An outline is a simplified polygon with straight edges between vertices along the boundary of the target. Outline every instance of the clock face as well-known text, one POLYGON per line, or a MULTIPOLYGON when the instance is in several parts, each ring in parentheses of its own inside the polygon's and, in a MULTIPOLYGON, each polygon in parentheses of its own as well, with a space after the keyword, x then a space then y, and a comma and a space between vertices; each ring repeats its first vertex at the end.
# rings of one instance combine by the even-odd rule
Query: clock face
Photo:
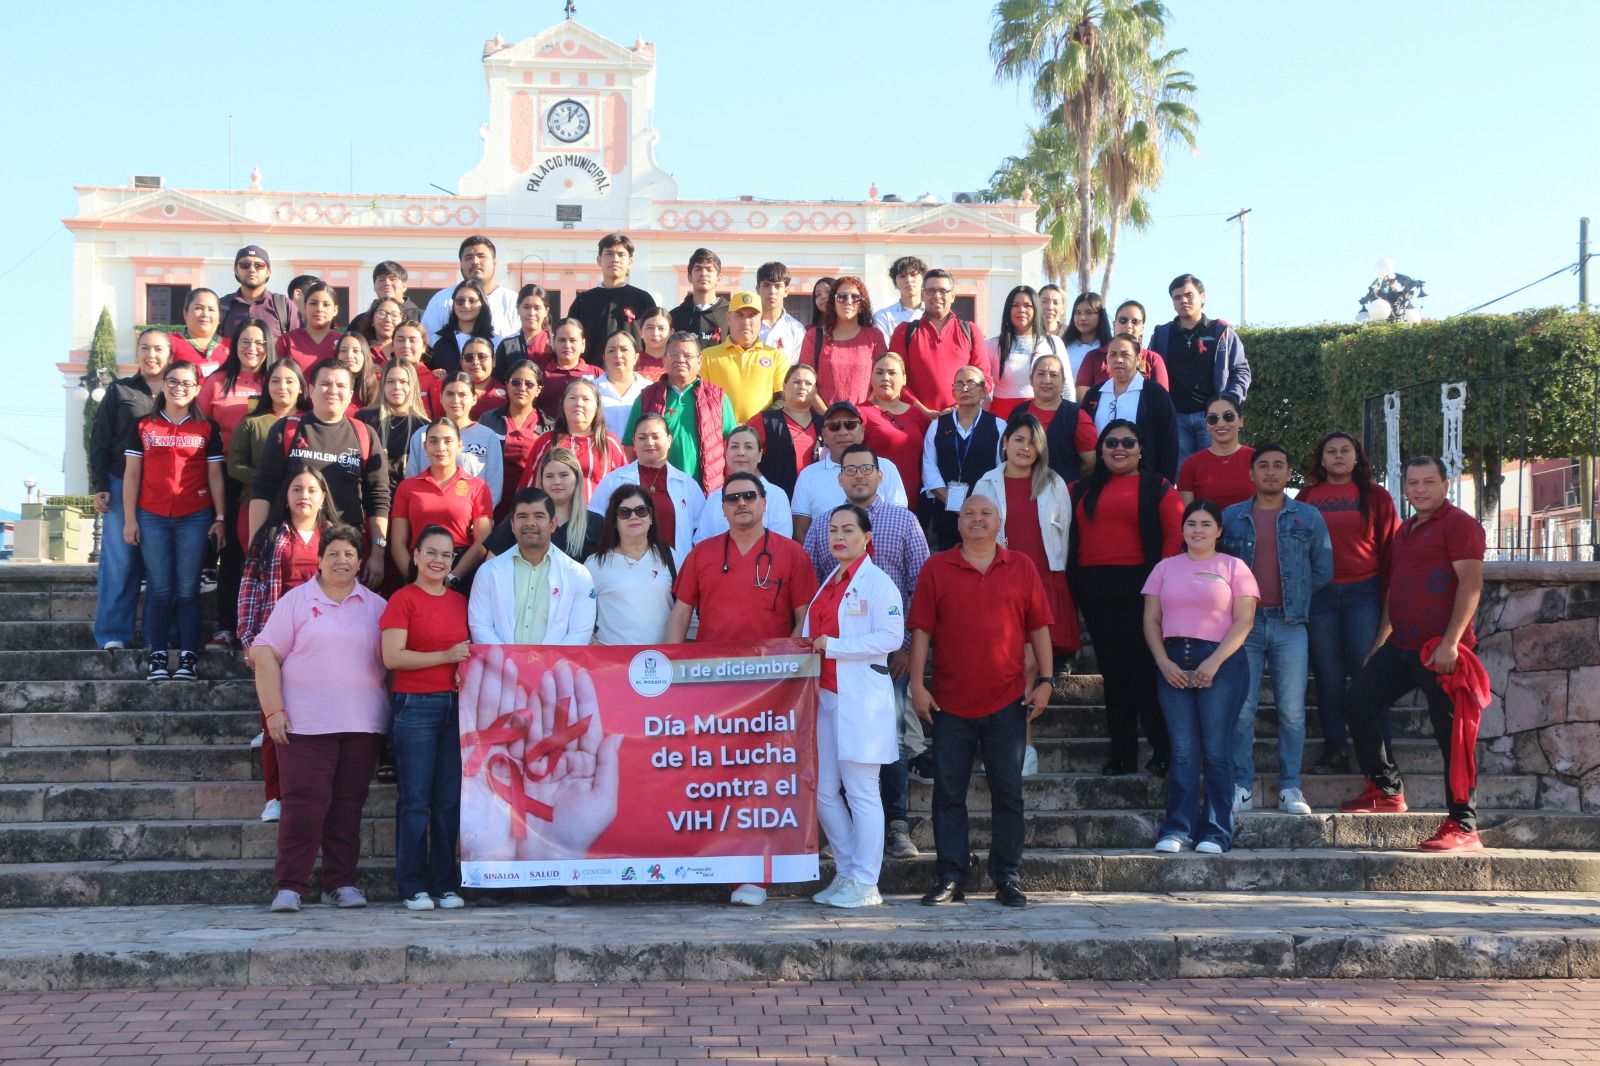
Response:
POLYGON ((590 130, 590 117, 586 108, 580 102, 566 98, 552 106, 547 115, 546 126, 550 134, 562 142, 569 143, 581 140, 590 130))

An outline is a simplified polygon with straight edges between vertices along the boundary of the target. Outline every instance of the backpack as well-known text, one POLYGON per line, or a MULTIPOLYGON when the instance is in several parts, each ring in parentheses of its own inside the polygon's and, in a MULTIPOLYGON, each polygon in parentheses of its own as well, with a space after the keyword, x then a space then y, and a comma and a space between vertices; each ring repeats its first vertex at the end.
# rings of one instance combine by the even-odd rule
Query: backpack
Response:
MULTIPOLYGON (((286 425, 283 437, 284 458, 289 458, 303 428, 303 416, 295 415, 286 417, 285 422, 293 425, 286 425)), ((369 428, 360 418, 348 418, 347 421, 354 426, 359 443, 362 466, 366 465, 371 456, 372 444, 369 428)))
MULTIPOLYGON (((902 339, 906 354, 909 354, 911 341, 916 327, 922 319, 912 319, 903 324, 904 331, 902 339)), ((958 328, 965 339, 970 352, 973 345, 973 335, 970 323, 957 317, 958 328)))

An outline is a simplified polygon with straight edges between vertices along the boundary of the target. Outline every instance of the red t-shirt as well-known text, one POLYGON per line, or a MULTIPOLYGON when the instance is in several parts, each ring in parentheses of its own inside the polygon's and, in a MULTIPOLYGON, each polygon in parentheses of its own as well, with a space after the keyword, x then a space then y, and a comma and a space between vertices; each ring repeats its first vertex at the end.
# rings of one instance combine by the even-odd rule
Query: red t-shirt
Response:
POLYGON ((264 390, 264 380, 257 374, 241 370, 231 392, 224 393, 225 376, 218 372, 203 380, 195 402, 202 414, 216 423, 221 431, 224 453, 228 451, 233 433, 239 423, 250 414, 250 408, 264 390))
POLYGON ((292 531, 288 543, 289 548, 283 578, 284 593, 310 580, 319 573, 321 529, 319 525, 313 529, 309 539, 304 539, 296 532, 292 531))
POLYGON ((221 434, 215 423, 192 413, 179 422, 174 422, 163 412, 158 411, 138 421, 125 450, 125 455, 143 460, 138 506, 144 510, 166 517, 180 517, 220 507, 222 502, 211 499, 207 473, 209 464, 224 462, 221 434))
MULTIPOLYGON (((405 646, 409 650, 423 652, 441 652, 469 639, 467 599, 458 592, 446 589, 440 596, 431 595, 413 582, 397 590, 389 599, 380 617, 380 628, 384 630, 398 629, 407 631, 405 646)), ((456 691, 458 687, 455 664, 442 664, 422 669, 393 671, 392 691, 418 694, 456 691)))
MULTIPOLYGON (((1074 430, 1073 445, 1075 451, 1092 453, 1096 450, 1098 442, 1098 434, 1092 417, 1079 406, 1076 426, 1074 430)), ((1046 410, 1031 404, 1028 410, 1041 422, 1041 428, 1048 430, 1060 408, 1046 410)))
POLYGON ((1241 446, 1229 456, 1218 456, 1208 448, 1192 454, 1185 460, 1179 473, 1178 488, 1182 491, 1193 493, 1196 499, 1210 500, 1223 508, 1254 496, 1255 489, 1250 477, 1250 466, 1255 451, 1247 446, 1241 446))
MULTIPOLYGON (((850 582, 867 556, 863 555, 837 576, 837 580, 826 581, 812 602, 808 613, 809 633, 812 638, 825 635, 836 640, 840 635, 839 611, 850 582)), ((837 694, 837 660, 827 655, 821 655, 820 688, 837 694)))
MULTIPOLYGON (((1079 538, 1078 561, 1079 566, 1132 566, 1145 564, 1139 521, 1139 477, 1135 475, 1113 476, 1100 493, 1093 520, 1087 517, 1081 501, 1076 505, 1073 518, 1073 536, 1079 538)), ((1162 557, 1172 556, 1182 550, 1181 524, 1184 505, 1176 489, 1171 489, 1160 502, 1160 517, 1162 533, 1162 557)))
MULTIPOLYGON (((1400 526, 1392 546, 1388 604, 1392 632, 1387 642, 1402 650, 1419 651, 1429 639, 1442 636, 1449 622, 1459 581, 1453 562, 1484 559, 1486 540, 1484 529, 1472 516, 1446 501, 1430 520, 1421 523, 1415 515, 1400 526)), ((1474 625, 1470 620, 1459 643, 1463 649, 1476 646, 1474 625)))
POLYGON ((1386 579, 1390 568, 1390 552, 1398 522, 1393 499, 1383 487, 1373 484, 1369 490, 1369 517, 1363 517, 1360 511, 1358 489, 1353 482, 1340 485, 1326 483, 1306 488, 1298 494, 1297 501, 1315 507, 1323 517, 1331 538, 1334 562, 1334 584, 1345 584, 1381 577, 1386 579))
POLYGON ((209 350, 203 354, 188 338, 175 333, 168 333, 172 362, 188 362, 200 367, 203 375, 211 375, 220 367, 227 357, 231 349, 229 340, 224 337, 214 336, 209 350))
POLYGON ((964 558, 959 547, 933 554, 922 568, 907 619, 908 628, 929 633, 934 646, 932 694, 941 709, 962 718, 986 717, 1023 697, 1024 647, 1032 630, 1051 626, 1052 618, 1038 571, 1024 555, 997 547, 995 558, 983 573, 964 558))
POLYGON ((764 640, 789 636, 794 632, 795 610, 805 606, 818 589, 815 571, 803 548, 788 537, 765 532, 743 555, 727 533, 701 542, 692 549, 679 574, 675 594, 678 600, 699 609, 699 642, 764 640))
POLYGON ((992 381, 993 369, 989 364, 984 338, 976 324, 969 324, 971 340, 952 313, 938 330, 928 318, 916 319, 908 346, 906 329, 895 327, 889 349, 902 355, 906 364, 907 392, 924 406, 937 412, 954 405, 952 386, 955 374, 961 367, 970 365, 982 368, 992 381))
POLYGON ((864 441, 880 459, 889 459, 900 473, 908 498, 914 507, 921 494, 921 467, 923 446, 930 420, 920 409, 913 405, 905 413, 894 415, 888 414, 872 403, 859 405, 863 420, 864 441))
MULTIPOLYGON (((797 473, 816 460, 820 426, 821 422, 820 416, 814 416, 808 425, 801 426, 785 413, 784 424, 788 432, 795 456, 797 473)), ((755 430, 762 443, 763 451, 767 450, 769 446, 761 416, 759 413, 746 423, 755 430)), ((920 453, 918 460, 920 472, 920 453)))
POLYGON ((448 529, 456 548, 464 548, 472 544, 472 525, 477 518, 492 519, 493 504, 489 488, 482 479, 467 475, 458 468, 453 478, 441 485, 427 472, 406 478, 396 487, 390 510, 390 520, 407 519, 409 524, 407 548, 414 550, 422 529, 431 524, 439 524, 448 529))
POLYGON ((334 356, 337 343, 341 335, 339 331, 330 329, 321 342, 315 342, 305 328, 301 327, 279 337, 276 342, 276 355, 277 359, 292 358, 305 374, 317 363, 334 356))

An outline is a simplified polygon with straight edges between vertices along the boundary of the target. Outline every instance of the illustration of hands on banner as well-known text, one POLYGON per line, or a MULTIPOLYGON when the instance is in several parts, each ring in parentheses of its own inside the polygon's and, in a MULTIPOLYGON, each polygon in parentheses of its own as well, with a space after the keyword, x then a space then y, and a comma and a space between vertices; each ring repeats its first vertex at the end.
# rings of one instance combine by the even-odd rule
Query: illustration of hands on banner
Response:
POLYGON ((515 661, 493 648, 469 661, 463 675, 460 702, 463 771, 461 852, 463 860, 478 861, 581 858, 614 820, 618 810, 620 733, 604 736, 598 697, 589 672, 564 660, 542 674, 533 691, 524 684, 515 661))

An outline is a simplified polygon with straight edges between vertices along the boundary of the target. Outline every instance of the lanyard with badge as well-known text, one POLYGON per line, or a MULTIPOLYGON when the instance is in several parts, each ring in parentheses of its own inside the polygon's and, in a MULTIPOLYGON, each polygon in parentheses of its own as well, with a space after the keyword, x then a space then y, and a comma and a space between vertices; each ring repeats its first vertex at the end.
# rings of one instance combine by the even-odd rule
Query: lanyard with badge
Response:
MULTIPOLYGON (((981 410, 965 438, 961 435, 958 417, 952 414, 952 425, 955 436, 954 448, 956 460, 955 475, 959 479, 965 470, 965 465, 978 424, 978 420, 983 417, 981 410)), ((947 493, 945 508, 947 512, 959 512, 969 492, 969 486, 963 480, 947 481, 946 487, 947 493)))

